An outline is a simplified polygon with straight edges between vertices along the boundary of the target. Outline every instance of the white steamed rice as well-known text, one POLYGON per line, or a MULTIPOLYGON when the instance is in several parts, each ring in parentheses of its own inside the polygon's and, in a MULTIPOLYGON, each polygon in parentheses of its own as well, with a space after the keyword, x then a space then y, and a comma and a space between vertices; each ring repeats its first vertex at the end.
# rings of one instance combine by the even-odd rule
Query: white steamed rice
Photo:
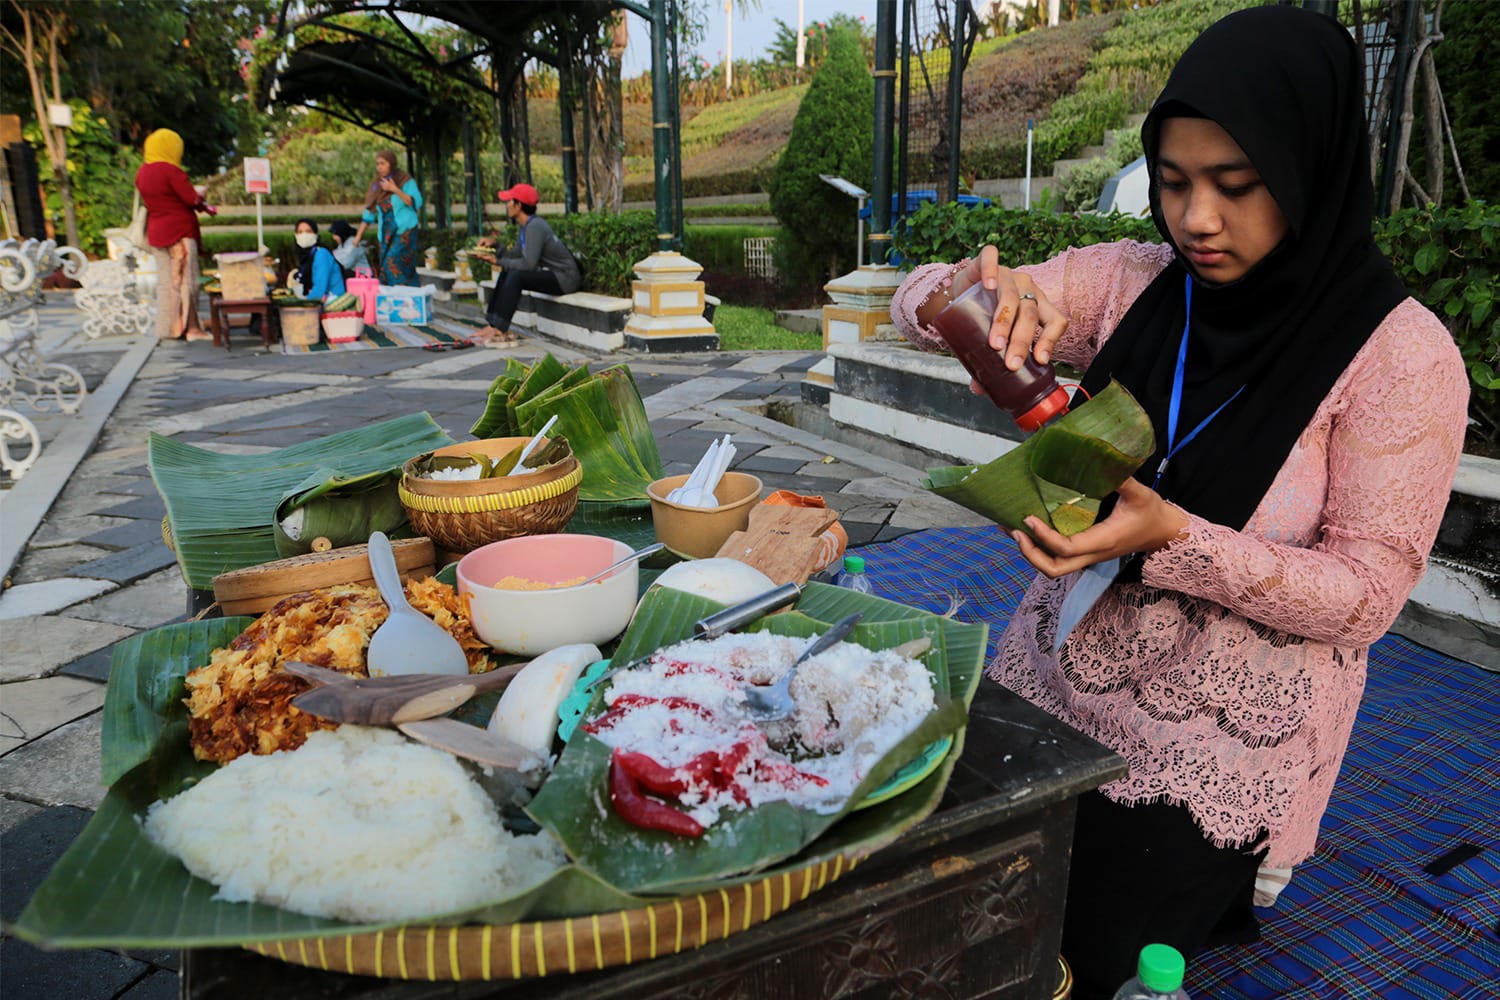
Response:
POLYGON ((315 731, 300 749, 264 756, 244 755, 169 801, 152 804, 143 822, 149 839, 180 859, 193 874, 219 886, 216 897, 230 902, 257 901, 301 913, 366 923, 402 921, 476 907, 510 896, 541 880, 565 861, 561 846, 547 833, 518 838, 503 828, 495 804, 457 760, 443 751, 417 744, 388 729, 345 725, 334 731, 315 731))

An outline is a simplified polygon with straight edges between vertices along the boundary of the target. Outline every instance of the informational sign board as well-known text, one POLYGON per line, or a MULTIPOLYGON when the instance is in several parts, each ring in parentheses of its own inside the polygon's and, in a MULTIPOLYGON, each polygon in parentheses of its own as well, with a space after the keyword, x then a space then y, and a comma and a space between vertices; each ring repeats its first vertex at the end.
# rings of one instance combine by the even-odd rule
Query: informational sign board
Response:
POLYGON ((251 194, 271 194, 271 161, 267 158, 245 158, 244 163, 245 191, 251 194))

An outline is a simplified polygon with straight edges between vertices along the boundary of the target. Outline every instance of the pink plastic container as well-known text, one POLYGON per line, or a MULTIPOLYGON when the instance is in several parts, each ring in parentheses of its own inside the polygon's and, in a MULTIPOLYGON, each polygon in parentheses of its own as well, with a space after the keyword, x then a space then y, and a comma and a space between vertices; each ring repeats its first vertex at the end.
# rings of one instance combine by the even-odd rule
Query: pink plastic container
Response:
POLYGON ((349 293, 357 295, 361 298, 363 313, 363 320, 365 324, 372 325, 376 323, 376 314, 379 280, 369 275, 361 275, 346 280, 346 288, 349 293))
POLYGON ((467 605, 475 631, 484 642, 501 651, 534 656, 558 646, 576 643, 604 644, 621 633, 628 624, 637 602, 639 571, 635 561, 595 583, 534 590, 497 588, 493 584, 511 576, 545 585, 579 579, 598 572, 632 552, 630 545, 605 537, 576 534, 550 534, 517 537, 484 545, 463 557, 457 565, 457 589, 467 605))

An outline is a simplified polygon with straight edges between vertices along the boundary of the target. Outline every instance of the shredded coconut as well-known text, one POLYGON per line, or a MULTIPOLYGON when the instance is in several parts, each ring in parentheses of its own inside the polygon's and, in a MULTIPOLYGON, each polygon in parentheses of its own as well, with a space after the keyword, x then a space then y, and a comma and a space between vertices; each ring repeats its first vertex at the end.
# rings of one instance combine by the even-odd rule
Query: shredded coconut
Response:
POLYGON ((744 686, 771 684, 780 678, 811 641, 761 632, 684 642, 657 652, 646 665, 618 674, 604 698, 608 711, 585 724, 586 730, 611 747, 642 753, 675 772, 689 786, 678 800, 704 826, 717 821, 722 810, 748 808, 779 799, 826 814, 841 808, 875 763, 936 707, 931 678, 923 664, 891 651, 877 652, 843 641, 799 666, 790 688, 796 707, 790 718, 758 727, 745 708, 744 686), (722 772, 733 772, 728 782, 703 780, 701 766, 710 753, 722 772))

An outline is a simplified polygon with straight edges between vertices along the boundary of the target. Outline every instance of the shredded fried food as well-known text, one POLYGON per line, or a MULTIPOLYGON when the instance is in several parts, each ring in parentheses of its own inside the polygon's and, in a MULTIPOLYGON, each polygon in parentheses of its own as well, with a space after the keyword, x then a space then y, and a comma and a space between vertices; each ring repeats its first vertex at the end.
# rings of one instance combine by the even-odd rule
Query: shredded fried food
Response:
MULTIPOLYGON (((186 681, 191 741, 196 758, 224 763, 246 753, 265 754, 298 748, 314 730, 336 728, 336 724, 302 712, 289 705, 292 699, 312 685, 281 670, 283 662, 300 661, 361 677, 368 676, 365 657, 370 637, 390 613, 375 587, 349 585, 299 593, 283 599, 224 648, 214 650, 209 663, 188 673, 186 681)), ((409 581, 405 590, 412 605, 456 637, 465 651, 471 674, 491 670, 488 647, 478 637, 455 589, 432 578, 409 581)))

